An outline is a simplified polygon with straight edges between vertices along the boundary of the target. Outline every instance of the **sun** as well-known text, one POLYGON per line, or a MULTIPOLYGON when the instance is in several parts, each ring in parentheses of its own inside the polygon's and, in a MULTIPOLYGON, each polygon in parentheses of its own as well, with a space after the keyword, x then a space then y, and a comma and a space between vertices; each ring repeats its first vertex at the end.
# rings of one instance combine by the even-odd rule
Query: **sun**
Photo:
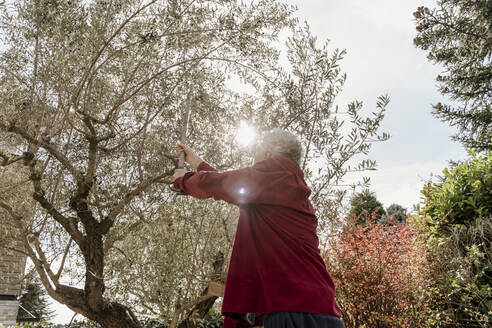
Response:
POLYGON ((243 121, 242 120, 236 134, 236 141, 240 146, 245 147, 250 145, 254 140, 256 136, 256 132, 253 126, 249 125, 247 122, 243 121))

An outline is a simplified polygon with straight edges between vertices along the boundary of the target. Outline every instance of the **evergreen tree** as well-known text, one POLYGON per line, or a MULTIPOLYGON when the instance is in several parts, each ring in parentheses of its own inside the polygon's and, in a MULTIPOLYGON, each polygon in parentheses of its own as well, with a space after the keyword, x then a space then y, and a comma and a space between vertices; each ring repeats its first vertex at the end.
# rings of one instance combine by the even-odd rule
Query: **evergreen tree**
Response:
POLYGON ((39 280, 35 279, 26 283, 25 287, 19 300, 20 305, 17 317, 17 321, 24 319, 39 319, 45 321, 49 321, 53 316, 54 312, 49 307, 49 302, 47 294, 39 280))
POLYGON ((458 126, 459 133, 453 136, 453 139, 461 142, 467 147, 480 151, 492 149, 492 111, 491 106, 492 84, 492 65, 491 61, 492 49, 492 0, 438 0, 436 8, 419 7, 414 14, 418 33, 414 40, 416 47, 428 52, 428 59, 432 62, 443 66, 443 73, 437 76, 439 91, 453 100, 456 105, 438 103, 433 106, 433 114, 437 117, 453 126, 458 126))
POLYGON ((402 206, 398 204, 391 204, 386 210, 388 217, 397 222, 402 223, 406 221, 408 215, 407 214, 407 209, 402 206))
POLYGON ((357 222, 361 224, 365 222, 366 218, 370 217, 374 215, 377 222, 382 222, 383 218, 386 214, 385 210, 381 202, 378 201, 374 193, 369 190, 370 189, 366 189, 361 192, 354 195, 351 200, 351 204, 350 217, 357 217, 357 222))

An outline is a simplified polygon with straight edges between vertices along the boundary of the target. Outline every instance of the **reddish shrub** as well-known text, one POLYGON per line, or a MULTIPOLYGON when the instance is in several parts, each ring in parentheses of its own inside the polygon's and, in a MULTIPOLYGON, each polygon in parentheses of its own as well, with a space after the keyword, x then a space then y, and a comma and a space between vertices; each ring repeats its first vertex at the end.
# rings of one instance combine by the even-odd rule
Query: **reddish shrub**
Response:
POLYGON ((376 327, 417 327, 425 305, 418 301, 426 284, 422 270, 425 259, 425 250, 420 241, 420 236, 413 227, 413 222, 401 224, 385 218, 392 223, 383 225, 376 223, 374 214, 372 218, 350 218, 340 233, 327 244, 323 253, 328 269, 334 280, 337 288, 337 300, 342 311, 345 324, 347 328, 376 327), (366 222, 362 226, 355 222, 366 222))

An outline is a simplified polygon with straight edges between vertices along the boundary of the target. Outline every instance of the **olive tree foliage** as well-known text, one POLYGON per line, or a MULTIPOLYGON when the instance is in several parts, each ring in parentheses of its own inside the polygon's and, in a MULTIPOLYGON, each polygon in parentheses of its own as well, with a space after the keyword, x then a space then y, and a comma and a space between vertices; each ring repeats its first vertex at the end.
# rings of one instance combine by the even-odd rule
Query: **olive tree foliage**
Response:
MULTIPOLYGON (((308 184, 312 189, 312 199, 319 218, 321 234, 328 234, 337 228, 343 208, 340 204, 344 202, 347 191, 357 186, 347 186, 343 178, 375 167, 375 162, 363 157, 369 153, 372 142, 387 140, 388 135, 378 133, 388 99, 383 96, 379 101, 377 111, 368 117, 361 114, 362 105, 359 101, 348 104, 346 110, 339 110, 334 104, 336 96, 341 90, 346 77, 338 66, 345 52, 337 49, 331 54, 326 42, 321 49, 307 27, 295 27, 286 47, 290 67, 278 67, 262 74, 261 79, 252 83, 254 92, 235 99, 240 109, 240 117, 254 125, 259 133, 278 127, 289 129, 301 138, 306 149, 302 165, 308 184), (351 128, 344 130, 342 121, 347 121, 351 128), (354 159, 359 161, 349 166, 354 159)), ((211 307, 215 298, 206 292, 210 281, 223 282, 227 268, 227 262, 234 237, 235 225, 238 214, 236 209, 224 203, 211 200, 201 201, 186 197, 169 195, 155 213, 120 231, 122 238, 115 244, 118 248, 108 260, 108 264, 111 268, 111 290, 123 303, 138 304, 142 314, 149 314, 158 317, 171 326, 190 327, 211 307), (218 269, 222 255, 225 259, 218 269)), ((233 143, 234 132, 222 135, 224 143, 219 145, 213 142, 201 144, 195 142, 194 138, 199 136, 192 135, 189 141, 199 155, 220 170, 252 164, 251 153, 233 143), (228 155, 226 163, 213 156, 217 152, 224 152, 228 155)), ((209 124, 198 118, 193 118, 191 124, 209 124)))
POLYGON ((105 264, 125 230, 141 221, 150 220, 169 195, 164 191, 175 166, 174 146, 180 131, 182 111, 187 98, 192 97, 194 117, 200 117, 189 129, 196 145, 210 143, 208 154, 217 163, 230 163, 229 153, 212 150, 227 147, 222 137, 237 118, 238 109, 232 101, 237 97, 225 88, 226 78, 239 75, 245 82, 255 83, 259 76, 268 72, 277 54, 269 45, 280 29, 289 24, 290 8, 271 0, 245 4, 239 1, 205 0, 173 1, 158 0, 72 1, 37 0, 30 1, 3 2, 0 22, 3 47, 0 54, 0 147, 3 166, 12 167, 22 175, 19 179, 32 190, 26 193, 13 187, 0 195, 0 210, 22 233, 23 248, 32 261, 48 294, 53 298, 105 327, 136 327, 141 326, 131 308, 115 301, 106 293, 108 272, 105 264), (34 223, 27 225, 25 204, 29 196, 35 203, 34 223), (9 195, 24 196, 24 202, 12 202, 9 195))
POLYGON ((492 2, 488 0, 437 0, 435 8, 418 7, 414 14, 417 32, 414 42, 415 46, 427 52, 429 61, 442 65, 443 72, 437 76, 438 87, 440 92, 455 102, 454 104, 446 104, 438 103, 433 106, 433 114, 437 117, 451 125, 458 127, 459 131, 453 138, 467 147, 480 151, 492 150, 492 110, 491 106, 492 92, 492 2))
POLYGON ((370 182, 369 178, 362 176, 363 172, 376 169, 376 162, 368 157, 372 144, 389 139, 390 134, 380 131, 386 108, 390 99, 386 96, 379 96, 372 111, 365 109, 361 101, 355 100, 345 105, 336 103, 336 97, 343 89, 347 77, 339 65, 346 54, 345 50, 338 49, 330 50, 328 40, 319 45, 316 37, 310 31, 307 25, 294 29, 292 36, 287 40, 287 57, 290 65, 281 90, 273 90, 267 84, 265 91, 266 106, 275 106, 276 110, 268 122, 270 126, 279 125, 283 128, 291 130, 300 137, 305 148, 304 156, 301 165, 305 175, 305 179, 312 191, 311 199, 320 220, 319 230, 321 234, 330 234, 338 227, 347 209, 347 196, 349 192, 362 187, 367 187, 370 182), (282 101, 274 105, 275 98, 280 95, 282 101))
POLYGON ((140 314, 157 318, 170 327, 197 327, 201 319, 210 311, 218 297, 209 293, 208 287, 210 282, 221 284, 225 283, 226 262, 234 239, 234 226, 237 221, 238 211, 234 207, 211 200, 203 201, 194 200, 189 197, 178 197, 170 195, 169 202, 164 204, 155 214, 151 221, 142 223, 139 227, 133 227, 133 233, 125 233, 125 237, 117 245, 118 249, 110 258, 108 265, 110 280, 110 293, 121 299, 122 303, 137 304, 140 314))

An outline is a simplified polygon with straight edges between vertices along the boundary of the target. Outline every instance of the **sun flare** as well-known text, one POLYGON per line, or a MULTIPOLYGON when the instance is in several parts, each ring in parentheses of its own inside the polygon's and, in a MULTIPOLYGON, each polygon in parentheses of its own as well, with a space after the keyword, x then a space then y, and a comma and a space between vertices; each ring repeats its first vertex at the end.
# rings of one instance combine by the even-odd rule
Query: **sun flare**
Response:
POLYGON ((246 121, 241 121, 236 136, 236 142, 241 146, 245 147, 251 144, 255 138, 256 136, 256 132, 253 126, 249 125, 246 121))

